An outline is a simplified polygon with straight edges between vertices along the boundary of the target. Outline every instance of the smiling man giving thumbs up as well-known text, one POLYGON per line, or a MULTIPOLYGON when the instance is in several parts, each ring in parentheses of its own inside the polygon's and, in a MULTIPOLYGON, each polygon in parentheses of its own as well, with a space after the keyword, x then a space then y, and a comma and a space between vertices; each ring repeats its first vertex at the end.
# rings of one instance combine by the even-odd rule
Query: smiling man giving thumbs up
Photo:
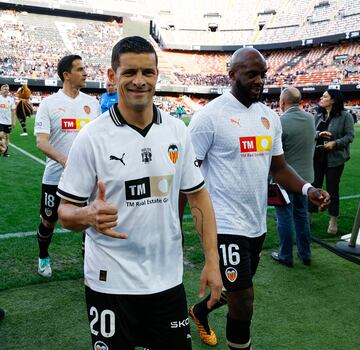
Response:
POLYGON ((201 237, 205 258, 205 262, 200 281, 200 295, 204 295, 206 286, 211 288, 210 308, 220 297, 222 285, 219 267, 219 258, 217 249, 215 217, 210 199, 192 147, 187 129, 184 123, 160 110, 152 103, 158 74, 156 52, 150 43, 139 37, 126 37, 114 46, 112 57, 112 67, 108 72, 108 79, 117 85, 120 101, 94 121, 83 128, 73 143, 57 193, 62 199, 58 212, 61 224, 65 227, 77 231, 86 229, 84 269, 86 289, 86 300, 92 340, 94 349, 120 350, 134 350, 136 346, 159 350, 191 350, 191 338, 184 286, 182 282, 183 267, 182 238, 178 213, 179 191, 186 194, 196 226, 201 237))

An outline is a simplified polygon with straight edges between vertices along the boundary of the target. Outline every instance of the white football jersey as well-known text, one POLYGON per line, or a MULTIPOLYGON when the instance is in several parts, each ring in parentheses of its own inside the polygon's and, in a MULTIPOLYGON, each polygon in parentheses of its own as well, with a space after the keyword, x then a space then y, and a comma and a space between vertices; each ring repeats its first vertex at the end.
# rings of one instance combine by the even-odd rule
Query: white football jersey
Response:
POLYGON ((12 110, 16 109, 14 98, 9 95, 6 97, 0 94, 0 124, 9 125, 13 124, 12 123, 12 110))
MULTIPOLYGON (((34 134, 43 133, 49 134, 49 143, 59 152, 67 156, 73 142, 81 128, 89 122, 97 117, 100 113, 99 103, 95 97, 87 95, 81 92, 74 98, 67 96, 61 88, 58 92, 44 99, 41 103, 36 115, 34 134)), ((61 164, 52 159, 47 157, 42 183, 52 185, 57 185, 60 179, 63 168, 61 164)))
POLYGON ((81 130, 70 151, 68 162, 58 187, 58 195, 67 200, 80 203, 92 202, 96 198, 98 179, 105 183, 107 202, 118 208, 118 224, 113 230, 128 234, 128 239, 116 239, 103 235, 90 226, 87 230, 85 253, 85 282, 92 290, 113 294, 148 294, 157 293, 179 285, 182 281, 183 266, 182 239, 178 211, 178 201, 179 191, 186 193, 196 192, 204 186, 203 178, 197 164, 187 128, 183 122, 153 107, 154 121, 146 134, 140 132, 126 123, 115 105, 101 116, 81 130))
POLYGON ((192 141, 197 159, 203 160, 201 167, 206 183, 207 188, 212 198, 216 217, 218 233, 256 237, 266 232, 267 182, 272 156, 283 154, 281 139, 282 128, 277 114, 260 102, 252 104, 248 109, 229 92, 228 92, 210 102, 202 109, 193 116, 189 126, 192 141))

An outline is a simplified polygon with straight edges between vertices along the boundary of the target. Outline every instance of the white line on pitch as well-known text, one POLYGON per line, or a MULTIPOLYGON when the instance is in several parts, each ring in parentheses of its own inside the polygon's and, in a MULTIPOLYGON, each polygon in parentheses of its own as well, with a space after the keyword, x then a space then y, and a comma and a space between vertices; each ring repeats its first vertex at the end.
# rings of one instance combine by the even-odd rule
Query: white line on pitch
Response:
POLYGON ((9 145, 25 155, 34 160, 43 165, 46 165, 46 162, 39 158, 33 155, 19 147, 14 144, 10 143, 9 145))
MULTIPOLYGON (((33 231, 29 232, 18 232, 14 233, 0 234, 0 239, 1 239, 20 238, 30 236, 34 236, 38 233, 36 231, 33 231)), ((72 232, 72 231, 61 228, 59 228, 54 230, 54 233, 67 233, 72 232)))

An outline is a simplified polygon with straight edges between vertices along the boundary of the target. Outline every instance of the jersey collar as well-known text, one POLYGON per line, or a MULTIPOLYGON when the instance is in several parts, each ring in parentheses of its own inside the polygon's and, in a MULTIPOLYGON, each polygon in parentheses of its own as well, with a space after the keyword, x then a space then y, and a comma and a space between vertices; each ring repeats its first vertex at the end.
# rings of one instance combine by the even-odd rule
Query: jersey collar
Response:
MULTIPOLYGON (((110 108, 109 113, 112 120, 116 126, 122 126, 129 125, 122 115, 117 107, 117 103, 116 103, 110 108)), ((162 119, 160 110, 153 103, 153 118, 152 123, 158 124, 162 124, 162 119)))

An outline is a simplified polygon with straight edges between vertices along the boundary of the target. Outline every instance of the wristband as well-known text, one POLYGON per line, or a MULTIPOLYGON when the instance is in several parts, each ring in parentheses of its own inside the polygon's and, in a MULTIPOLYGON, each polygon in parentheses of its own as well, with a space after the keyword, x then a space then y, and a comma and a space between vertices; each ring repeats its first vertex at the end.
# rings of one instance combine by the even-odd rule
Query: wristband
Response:
POLYGON ((307 196, 308 192, 308 190, 312 187, 314 187, 309 183, 305 183, 302 188, 302 194, 306 196, 307 196))

